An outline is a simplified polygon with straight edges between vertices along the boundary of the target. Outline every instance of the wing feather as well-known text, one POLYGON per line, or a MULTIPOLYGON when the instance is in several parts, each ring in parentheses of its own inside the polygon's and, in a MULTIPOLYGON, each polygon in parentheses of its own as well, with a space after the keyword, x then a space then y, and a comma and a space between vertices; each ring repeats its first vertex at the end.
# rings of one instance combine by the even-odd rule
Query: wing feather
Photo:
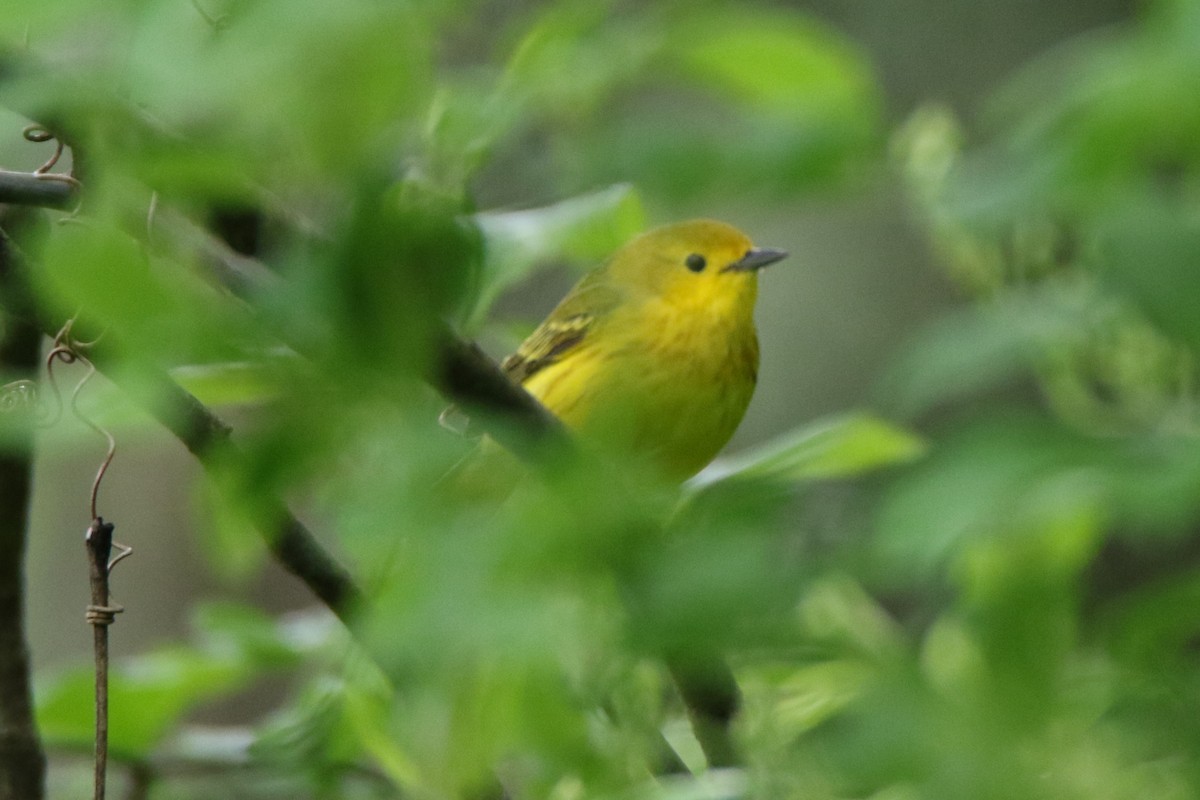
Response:
POLYGON ((559 360, 572 351, 584 341, 594 321, 594 316, 586 313, 579 313, 567 317, 546 319, 522 344, 516 352, 503 360, 500 366, 507 376, 516 383, 523 383, 536 373, 559 360))
MULTIPOLYGON (((606 278, 602 267, 585 276, 521 345, 516 351, 501 362, 500 367, 509 379, 519 384, 525 383, 530 377, 567 356, 585 344, 596 328, 620 302, 621 296, 606 278)), ((461 412, 453 405, 442 412, 439 421, 445 427, 460 434, 469 428, 469 419, 464 423, 461 412)))
POLYGON ((503 360, 501 367, 512 381, 523 383, 544 368, 561 360, 586 342, 597 326, 597 321, 604 319, 613 308, 619 304, 620 296, 607 280, 602 267, 586 275, 522 344, 515 353, 503 360))

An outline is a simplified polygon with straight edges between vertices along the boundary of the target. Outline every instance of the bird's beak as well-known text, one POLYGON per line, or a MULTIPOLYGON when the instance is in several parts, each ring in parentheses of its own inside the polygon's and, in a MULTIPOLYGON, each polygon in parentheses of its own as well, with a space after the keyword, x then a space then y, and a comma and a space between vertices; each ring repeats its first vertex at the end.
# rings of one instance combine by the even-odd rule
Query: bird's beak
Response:
POLYGON ((750 272, 758 270, 766 266, 777 262, 787 257, 788 253, 782 250, 767 248, 752 248, 740 259, 725 267, 722 271, 750 272))

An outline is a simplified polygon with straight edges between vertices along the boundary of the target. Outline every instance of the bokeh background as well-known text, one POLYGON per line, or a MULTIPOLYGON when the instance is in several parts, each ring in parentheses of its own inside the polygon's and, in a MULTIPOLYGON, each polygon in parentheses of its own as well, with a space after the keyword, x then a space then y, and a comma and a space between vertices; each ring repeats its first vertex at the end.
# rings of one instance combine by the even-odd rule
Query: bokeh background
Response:
MULTIPOLYGON (((128 608, 113 630, 120 777, 198 796, 478 797, 502 778, 535 797, 1082 798, 1192 797, 1200 783, 1195 634, 1200 628, 1200 313, 1200 191, 1200 5, 1194 0, 1143 2, 624 2, 620 0, 330 4, 321 0, 129 0, 119 5, 25 3, 28 26, 0 14, 0 104, 62 123, 77 138, 87 190, 80 220, 18 226, 38 300, 52 316, 82 308, 131 354, 104 367, 142 402, 147 363, 160 365, 234 424, 242 453, 214 464, 210 483, 181 448, 103 378, 84 388, 81 407, 115 431, 120 446, 98 506, 136 553, 114 575, 114 595, 128 608), (722 217, 792 257, 764 274, 758 316, 763 354, 759 389, 742 427, 715 468, 681 489, 623 463, 620 481, 578 463, 490 502, 445 477, 473 445, 433 424, 445 402, 427 385, 430 336, 445 317, 498 358, 514 347, 585 269, 638 229, 691 216, 722 217), (263 551, 263 496, 281 496, 351 568, 371 599, 351 636, 263 551), (708 773, 667 661, 713 664, 714 649, 729 657, 746 702, 734 728, 745 768, 708 773), (208 282, 214 235, 262 260, 264 287, 236 297, 208 282), (699 774, 659 782, 667 749, 699 774)), ((92 738, 82 528, 102 442, 71 415, 39 435, 28 607, 42 723, 60 783, 81 779, 92 738)), ((50 147, 21 141, 22 117, 0 117, 0 164, 30 170, 50 147)), ((55 369, 65 392, 82 373, 55 369)))
MULTIPOLYGON (((882 165, 854 185, 763 201, 707 192, 696 198, 641 194, 653 223, 707 215, 735 222, 762 244, 788 249, 793 256, 764 277, 758 311, 763 358, 757 395, 729 451, 743 449, 808 420, 874 403, 880 377, 905 342, 933 316, 963 299, 937 266, 920 231, 912 223, 895 175, 882 165)), ((1017 67, 1078 37, 1093 36, 1133 16, 1137 4, 1115 0, 899 0, 786 3, 829 23, 863 48, 883 89, 883 114, 891 127, 927 103, 951 107, 970 129, 986 126, 986 100, 1017 67)), ((137 552, 115 578, 115 595, 129 609, 113 632, 114 653, 136 653, 151 642, 179 637, 196 598, 239 595, 274 610, 300 608, 311 602, 306 590, 269 563, 252 579, 230 584, 215 577, 198 548, 205 532, 192 530, 198 501, 191 488, 200 471, 176 441, 145 420, 123 434, 116 461, 103 486, 102 507, 121 508, 117 535, 137 552)), ((91 638, 81 612, 87 602, 82 541, 86 512, 84 498, 103 447, 80 428, 51 436, 39 454, 30 559, 30 628, 35 666, 39 669, 89 658, 91 638)), ((480 208, 522 208, 561 200, 544 174, 544 153, 531 141, 482 175, 476 185, 480 208)), ((502 298, 496 313, 531 323, 547 312, 572 283, 574 273, 564 269, 545 273, 502 298)), ((17 136, 24 121, 11 116, 0 121, 12 134, 0 146, 0 161, 10 168, 34 167, 43 153, 17 136)), ((487 37, 486 24, 466 37, 487 37)), ((62 368, 66 386, 78 374, 62 368)), ((495 356, 503 345, 489 342, 495 356)))

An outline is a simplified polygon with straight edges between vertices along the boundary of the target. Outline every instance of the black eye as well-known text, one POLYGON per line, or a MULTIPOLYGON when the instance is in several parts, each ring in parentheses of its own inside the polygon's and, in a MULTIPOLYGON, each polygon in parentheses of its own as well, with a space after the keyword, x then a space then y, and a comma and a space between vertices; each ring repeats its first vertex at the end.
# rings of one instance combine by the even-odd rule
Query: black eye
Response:
POLYGON ((688 269, 694 272, 701 272, 706 267, 706 260, 702 255, 693 253, 686 258, 685 263, 688 269))

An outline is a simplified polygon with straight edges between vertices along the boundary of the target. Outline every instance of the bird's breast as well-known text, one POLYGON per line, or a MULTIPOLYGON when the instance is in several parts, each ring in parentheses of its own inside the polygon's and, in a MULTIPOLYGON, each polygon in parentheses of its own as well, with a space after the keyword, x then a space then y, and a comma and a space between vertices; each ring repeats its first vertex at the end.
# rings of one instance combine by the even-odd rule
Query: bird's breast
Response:
POLYGON ((582 436, 617 452, 641 456, 660 467, 667 476, 682 480, 706 465, 729 440, 748 406, 755 384, 758 362, 757 340, 751 316, 696 312, 663 303, 641 308, 636 318, 606 320, 606 328, 569 358, 535 375, 525 387, 582 436))

